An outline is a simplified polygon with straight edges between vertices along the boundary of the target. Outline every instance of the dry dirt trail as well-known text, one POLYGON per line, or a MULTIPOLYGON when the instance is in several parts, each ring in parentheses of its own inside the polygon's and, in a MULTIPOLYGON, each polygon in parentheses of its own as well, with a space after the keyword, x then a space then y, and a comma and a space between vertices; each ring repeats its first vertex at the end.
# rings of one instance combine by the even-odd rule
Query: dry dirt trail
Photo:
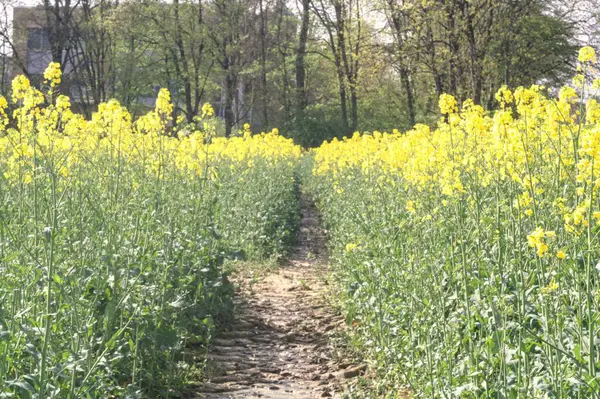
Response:
POLYGON ((277 398, 304 399, 326 397, 341 397, 341 382, 363 372, 363 367, 345 364, 335 359, 335 349, 331 344, 330 337, 343 328, 344 322, 330 308, 325 297, 327 290, 326 277, 327 259, 323 234, 314 204, 303 196, 302 200, 302 217, 297 246, 285 264, 251 285, 249 280, 238 276, 234 281, 239 287, 234 301, 236 318, 230 330, 219 334, 209 351, 210 366, 214 371, 208 382, 194 391, 193 398, 221 399, 232 398, 277 398))

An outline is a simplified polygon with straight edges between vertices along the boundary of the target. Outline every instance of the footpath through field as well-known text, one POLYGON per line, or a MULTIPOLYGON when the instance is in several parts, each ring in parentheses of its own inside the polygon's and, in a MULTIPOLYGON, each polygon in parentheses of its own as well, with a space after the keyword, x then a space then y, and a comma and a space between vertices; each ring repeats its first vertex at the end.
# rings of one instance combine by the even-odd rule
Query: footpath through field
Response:
POLYGON ((338 363, 334 358, 334 349, 330 344, 329 337, 342 327, 343 321, 330 309, 325 298, 327 258, 324 242, 324 236, 314 204, 302 196, 302 217, 297 246, 287 263, 254 284, 238 279, 239 290, 236 294, 235 301, 236 320, 230 331, 220 334, 211 347, 209 353, 210 365, 216 369, 211 379, 194 393, 193 398, 221 399, 234 398, 302 398, 339 397, 342 379, 357 376, 363 369, 338 363))

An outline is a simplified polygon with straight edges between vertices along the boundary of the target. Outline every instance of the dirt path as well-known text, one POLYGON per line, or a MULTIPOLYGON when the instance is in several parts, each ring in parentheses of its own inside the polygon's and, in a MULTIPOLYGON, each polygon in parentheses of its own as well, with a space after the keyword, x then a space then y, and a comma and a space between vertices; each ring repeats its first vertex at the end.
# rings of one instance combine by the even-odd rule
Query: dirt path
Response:
POLYGON ((235 281, 240 287, 235 299, 237 319, 230 331, 223 333, 216 339, 209 353, 211 364, 215 369, 214 376, 194 394, 193 398, 295 398, 339 397, 341 381, 364 371, 359 367, 346 366, 335 361, 335 349, 330 343, 330 336, 343 327, 343 322, 328 306, 324 296, 326 289, 325 277, 327 264, 324 237, 314 205, 303 197, 302 202, 302 218, 297 247, 287 263, 254 284, 244 279, 235 281))

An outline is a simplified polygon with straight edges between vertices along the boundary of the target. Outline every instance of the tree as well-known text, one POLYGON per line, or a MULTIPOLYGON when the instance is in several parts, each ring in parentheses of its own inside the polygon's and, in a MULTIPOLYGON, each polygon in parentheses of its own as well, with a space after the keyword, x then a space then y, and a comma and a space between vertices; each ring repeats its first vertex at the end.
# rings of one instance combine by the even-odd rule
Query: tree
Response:
POLYGON ((340 107, 343 124, 346 131, 355 131, 358 125, 358 98, 357 83, 360 66, 359 56, 361 51, 362 41, 362 30, 361 7, 359 0, 313 0, 313 9, 326 33, 327 37, 327 43, 330 49, 333 62, 336 68, 339 90, 340 107), (350 120, 348 116, 348 91, 350 99, 350 120))
MULTIPOLYGON (((582 21, 577 12, 583 3, 593 16, 593 0, 295 0, 128 0, 40 0, 39 6, 30 13, 39 17, 38 25, 48 29, 48 60, 60 60, 70 87, 60 88, 75 95, 73 100, 89 115, 102 102, 113 96, 136 112, 144 112, 151 104, 158 87, 171 89, 175 115, 191 123, 201 111, 201 103, 212 101, 223 121, 223 134, 230 136, 241 123, 248 122, 261 130, 275 125, 308 145, 358 130, 400 127, 406 130, 417 122, 434 123, 437 118, 437 98, 443 93, 453 94, 461 101, 470 98, 487 108, 496 107, 494 93, 504 84, 512 87, 540 82, 553 86, 561 85, 572 72, 578 22, 582 21)), ((26 24, 18 23, 13 34, 8 23, 0 27, 0 37, 4 38, 14 66, 29 73, 26 24)))
POLYGON ((215 20, 211 24, 212 28, 208 31, 213 44, 211 48, 213 57, 221 68, 224 74, 223 83, 223 109, 225 124, 225 136, 230 137, 233 126, 237 123, 240 116, 239 105, 236 113, 233 109, 240 72, 247 61, 243 57, 243 41, 247 26, 245 26, 244 13, 247 9, 240 0, 214 0, 215 20))
MULTIPOLYGON (((404 2, 399 2, 395 0, 386 0, 386 15, 392 28, 392 35, 395 44, 397 68, 400 79, 406 99, 406 104, 408 111, 410 125, 414 125, 416 120, 415 104, 412 84, 410 67, 408 54, 409 48, 407 43, 409 39, 411 24, 411 20, 406 10, 404 2)), ((430 54, 433 54, 435 48, 430 46, 430 54)))
POLYGON ((189 124, 198 115, 205 92, 207 80, 211 73, 214 62, 205 60, 206 43, 207 39, 205 19, 205 8, 202 0, 174 0, 170 5, 160 2, 150 2, 142 3, 144 10, 154 25, 155 32, 154 39, 158 45, 159 54, 165 65, 165 75, 169 88, 176 92, 181 94, 178 104, 189 124))
POLYGON ((296 52, 296 63, 295 67, 296 83, 296 96, 297 114, 302 115, 307 105, 306 82, 306 74, 305 59, 306 55, 310 20, 310 6, 311 0, 301 0, 301 26, 298 38, 298 42, 296 52))

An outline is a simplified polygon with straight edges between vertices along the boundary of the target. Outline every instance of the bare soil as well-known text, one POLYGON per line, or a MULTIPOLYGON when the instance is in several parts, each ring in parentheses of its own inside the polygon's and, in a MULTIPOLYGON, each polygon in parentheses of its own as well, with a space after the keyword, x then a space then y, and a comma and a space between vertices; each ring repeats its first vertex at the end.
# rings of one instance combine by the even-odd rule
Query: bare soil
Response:
POLYGON ((209 366, 212 370, 209 380, 193 393, 193 398, 287 398, 291 399, 329 397, 341 397, 343 382, 364 373, 367 367, 341 360, 332 339, 344 329, 344 321, 329 307, 327 299, 327 257, 324 234, 314 204, 302 197, 302 216, 297 246, 285 264, 258 280, 238 274, 233 280, 238 287, 234 301, 236 318, 230 330, 219 334, 209 350, 209 366))

